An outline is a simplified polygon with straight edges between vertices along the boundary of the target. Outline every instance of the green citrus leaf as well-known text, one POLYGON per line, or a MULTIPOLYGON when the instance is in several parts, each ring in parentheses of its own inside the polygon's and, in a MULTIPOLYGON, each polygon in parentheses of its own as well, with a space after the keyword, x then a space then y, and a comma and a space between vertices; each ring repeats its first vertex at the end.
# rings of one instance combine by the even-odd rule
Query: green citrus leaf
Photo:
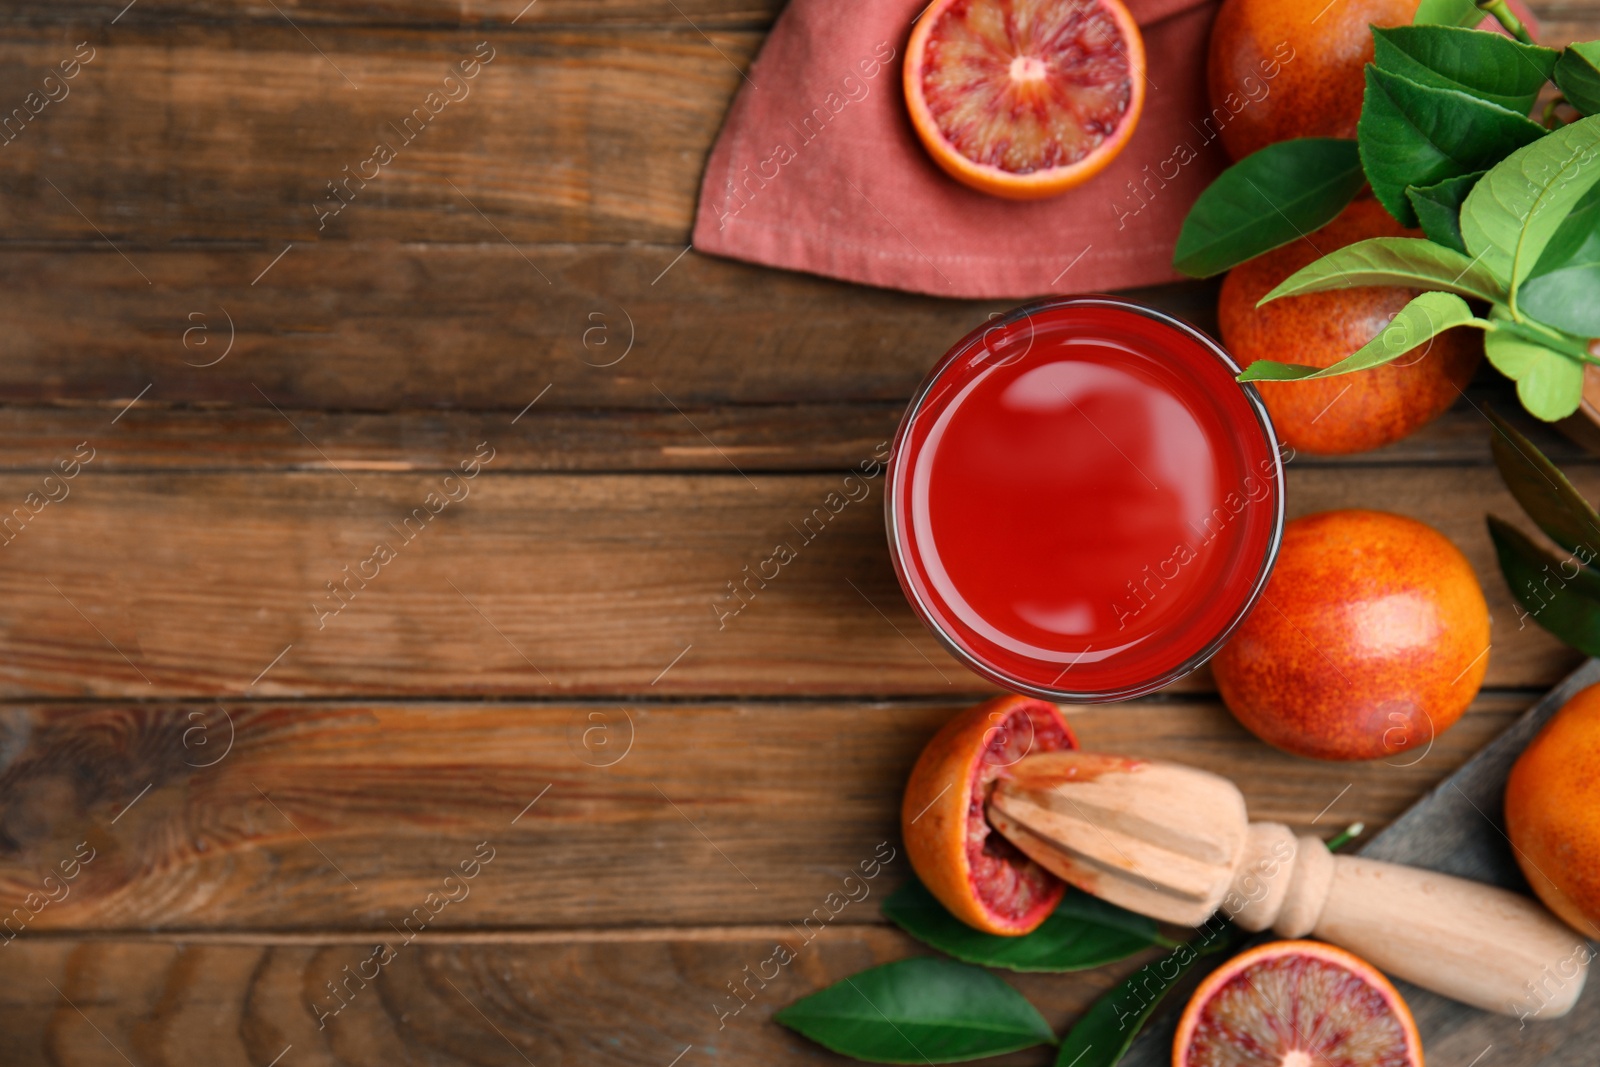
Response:
POLYGON ((964 962, 1025 972, 1065 972, 1102 966, 1164 942, 1151 920, 1070 888, 1058 908, 1039 928, 1022 937, 1009 937, 983 933, 956 919, 914 878, 888 897, 881 906, 884 915, 914 937, 964 962))
POLYGON ((1422 0, 1414 17, 1414 25, 1438 25, 1472 27, 1482 22, 1485 16, 1482 10, 1477 7, 1475 0, 1422 0))
POLYGON ((1461 214, 1461 230, 1468 252, 1508 283, 1514 307, 1520 284, 1528 277, 1567 216, 1600 179, 1600 117, 1580 119, 1527 146, 1518 149, 1490 169, 1466 197, 1461 214))
POLYGON ((1174 253, 1174 268, 1193 277, 1210 277, 1322 227, 1338 215, 1366 183, 1355 141, 1325 138, 1302 138, 1272 144, 1231 166, 1202 193, 1185 219, 1174 253))
POLYGON ((906 1064, 947 1063, 983 1058, 1055 1041, 1053 1031, 1035 1008, 1009 985, 980 968, 937 958, 919 957, 875 967, 814 993, 774 1013, 774 1020, 833 1051, 869 1062, 906 1064))
POLYGON ((1554 72, 1554 80, 1568 101, 1584 115, 1600 115, 1600 40, 1571 44, 1562 54, 1554 72))
POLYGON ((1425 292, 1411 300, 1378 335, 1354 353, 1326 368, 1321 368, 1259 360, 1250 364, 1238 378, 1240 382, 1263 381, 1290 381, 1330 377, 1376 367, 1396 359, 1448 329, 1465 324, 1479 322, 1463 299, 1453 294, 1440 292, 1425 292))
POLYGON ((1564 558, 1541 548, 1518 529, 1492 515, 1486 520, 1503 576, 1526 615, 1519 615, 1519 630, 1525 626, 1528 617, 1567 644, 1590 656, 1600 655, 1600 573, 1582 564, 1593 561, 1593 554, 1582 551, 1564 558))
POLYGON ((1119 1062, 1168 991, 1203 957, 1230 948, 1236 935, 1236 929, 1230 926, 1218 933, 1209 933, 1189 944, 1180 945, 1165 957, 1145 966, 1097 1000, 1063 1036, 1055 1067, 1112 1067, 1119 1062))
POLYGON ((1485 336, 1485 352, 1491 364, 1508 377, 1516 381, 1519 400, 1527 411, 1544 421, 1557 421, 1574 413, 1582 400, 1583 365, 1573 358, 1521 337, 1504 328, 1495 328, 1485 336))
POLYGON ((1519 307, 1527 315, 1547 325, 1579 337, 1600 337, 1600 255, 1600 184, 1596 184, 1567 217, 1554 235, 1519 293, 1519 307))
POLYGON ((1361 162, 1376 197, 1400 223, 1415 227, 1419 222, 1404 189, 1408 186, 1424 187, 1490 167, 1515 149, 1539 140, 1548 131, 1524 116, 1461 91, 1423 85, 1368 64, 1366 71, 1366 87, 1358 131, 1361 162))
POLYGON ((1600 227, 1600 184, 1596 184, 1580 199, 1559 227, 1537 262, 1531 276, 1561 268, 1589 250, 1584 246, 1592 246, 1600 227))
POLYGON ((1526 116, 1550 78, 1560 54, 1553 49, 1523 44, 1501 35, 1452 26, 1421 26, 1373 27, 1376 67, 1423 85, 1458 90, 1526 116))
POLYGON ((1491 302, 1504 301, 1505 293, 1494 276, 1463 254, 1422 238, 1372 238, 1337 249, 1289 277, 1260 300, 1261 304, 1286 296, 1360 286, 1392 286, 1442 290, 1491 302))
POLYGON ((1524 511, 1552 541, 1571 553, 1583 545, 1590 558, 1600 552, 1600 516, 1557 467, 1530 441, 1492 409, 1484 409, 1495 430, 1491 435, 1491 449, 1497 467, 1507 487, 1524 511))
POLYGON ((1595 298, 1600 292, 1600 255, 1586 261, 1528 280, 1521 293, 1521 307, 1529 315, 1545 324, 1575 335, 1592 337, 1600 335, 1600 301, 1595 298))
POLYGON ((1460 209, 1471 188, 1485 172, 1477 171, 1421 188, 1408 186, 1405 192, 1424 232, 1431 241, 1459 252, 1465 252, 1465 244, 1460 231, 1460 209))

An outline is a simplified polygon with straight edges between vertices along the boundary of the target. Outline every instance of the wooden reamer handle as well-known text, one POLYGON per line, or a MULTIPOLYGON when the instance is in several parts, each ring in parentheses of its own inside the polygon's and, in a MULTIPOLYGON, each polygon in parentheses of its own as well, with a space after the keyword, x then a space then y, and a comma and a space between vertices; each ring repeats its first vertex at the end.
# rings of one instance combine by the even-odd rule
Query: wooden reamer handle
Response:
POLYGON ((1529 1019, 1561 1016, 1572 1008, 1582 990, 1591 951, 1586 941, 1530 898, 1503 889, 1442 874, 1364 858, 1331 854, 1315 837, 1296 838, 1285 825, 1252 823, 1244 860, 1237 868, 1230 898, 1234 921, 1247 930, 1271 929, 1286 938, 1313 936, 1347 948, 1389 974, 1482 1009, 1529 1019))

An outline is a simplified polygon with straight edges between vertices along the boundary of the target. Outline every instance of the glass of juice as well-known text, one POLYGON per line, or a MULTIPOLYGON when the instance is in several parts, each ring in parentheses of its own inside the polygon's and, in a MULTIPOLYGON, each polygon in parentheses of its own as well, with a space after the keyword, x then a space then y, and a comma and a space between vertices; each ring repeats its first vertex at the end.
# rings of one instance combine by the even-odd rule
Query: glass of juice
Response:
POLYGON ((1020 308, 968 334, 935 366, 902 418, 888 470, 885 505, 889 545, 898 575, 913 609, 950 651, 980 675, 1013 690, 1067 703, 1127 699, 1162 688, 1198 667, 1217 651, 1262 594, 1280 543, 1284 511, 1283 471, 1273 427, 1256 391, 1234 380, 1240 369, 1216 343, 1180 320, 1129 301, 1098 297, 1043 301, 1020 308))

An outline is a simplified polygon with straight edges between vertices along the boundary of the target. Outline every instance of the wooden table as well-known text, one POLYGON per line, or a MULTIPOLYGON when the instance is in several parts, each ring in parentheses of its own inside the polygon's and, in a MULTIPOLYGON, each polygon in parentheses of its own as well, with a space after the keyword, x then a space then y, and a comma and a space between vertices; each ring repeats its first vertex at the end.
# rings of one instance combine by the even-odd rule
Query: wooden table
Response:
MULTIPOLYGON (((0 106, 21 105, 60 62, 83 58, 69 89, 0 144, 0 347, 0 699, 0 1061, 9 1064, 622 1064, 832 1062, 832 1057, 767 1021, 772 1010, 854 970, 916 951, 875 909, 907 872, 897 835, 897 793, 919 746, 953 710, 987 694, 911 617, 886 559, 879 494, 844 508, 737 616, 718 620, 729 589, 890 437, 902 405, 935 356, 995 306, 912 298, 683 253, 707 147, 779 4, 774 0, 135 0, 11 0, 0 45, 0 106), (493 56, 471 86, 321 230, 312 205, 370 154, 375 131, 409 113, 485 40, 493 56), (775 980, 742 986, 751 972, 877 850, 896 850, 868 899, 841 909, 775 980)), ((1396 508, 1436 525, 1465 549, 1482 577, 1496 620, 1487 687, 1463 721, 1410 766, 1313 764, 1268 751, 1231 721, 1204 672, 1156 698, 1073 713, 1087 745, 1196 763, 1237 777, 1256 816, 1320 830, 1387 822, 1498 731, 1578 660, 1536 627, 1520 628, 1484 532, 1484 513, 1517 514, 1488 461, 1484 419, 1465 403, 1416 438, 1370 456, 1290 463, 1291 513, 1346 506, 1396 508)), ((1014 979, 1058 1027, 1124 972, 1014 979)), ((1547 41, 1600 35, 1600 1, 1544 3, 1547 41)), ((1192 285, 1142 295, 1208 325, 1215 289, 1192 285)), ((1600 468, 1545 433, 1586 491, 1600 496, 1600 468)), ((1515 406, 1487 372, 1470 399, 1515 406)))

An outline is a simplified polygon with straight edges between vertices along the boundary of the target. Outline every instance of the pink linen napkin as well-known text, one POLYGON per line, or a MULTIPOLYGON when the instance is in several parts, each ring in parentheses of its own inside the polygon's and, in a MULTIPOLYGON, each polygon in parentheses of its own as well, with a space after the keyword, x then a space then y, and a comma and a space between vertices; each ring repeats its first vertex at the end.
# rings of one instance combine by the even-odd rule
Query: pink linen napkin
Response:
MULTIPOLYGON (((791 0, 750 69, 708 161, 692 242, 697 251, 874 285, 949 297, 1014 298, 1128 288, 1174 280, 1170 257, 1182 220, 1198 194, 1228 163, 1206 100, 1206 42, 1219 0, 1127 0, 1145 38, 1149 72, 1143 116, 1130 143, 1108 167, 1084 185, 1052 200, 1013 203, 970 190, 948 177, 926 154, 904 110, 900 65, 911 24, 927 0, 791 0)), ((1271 92, 1266 78, 1249 95, 1271 92)))

